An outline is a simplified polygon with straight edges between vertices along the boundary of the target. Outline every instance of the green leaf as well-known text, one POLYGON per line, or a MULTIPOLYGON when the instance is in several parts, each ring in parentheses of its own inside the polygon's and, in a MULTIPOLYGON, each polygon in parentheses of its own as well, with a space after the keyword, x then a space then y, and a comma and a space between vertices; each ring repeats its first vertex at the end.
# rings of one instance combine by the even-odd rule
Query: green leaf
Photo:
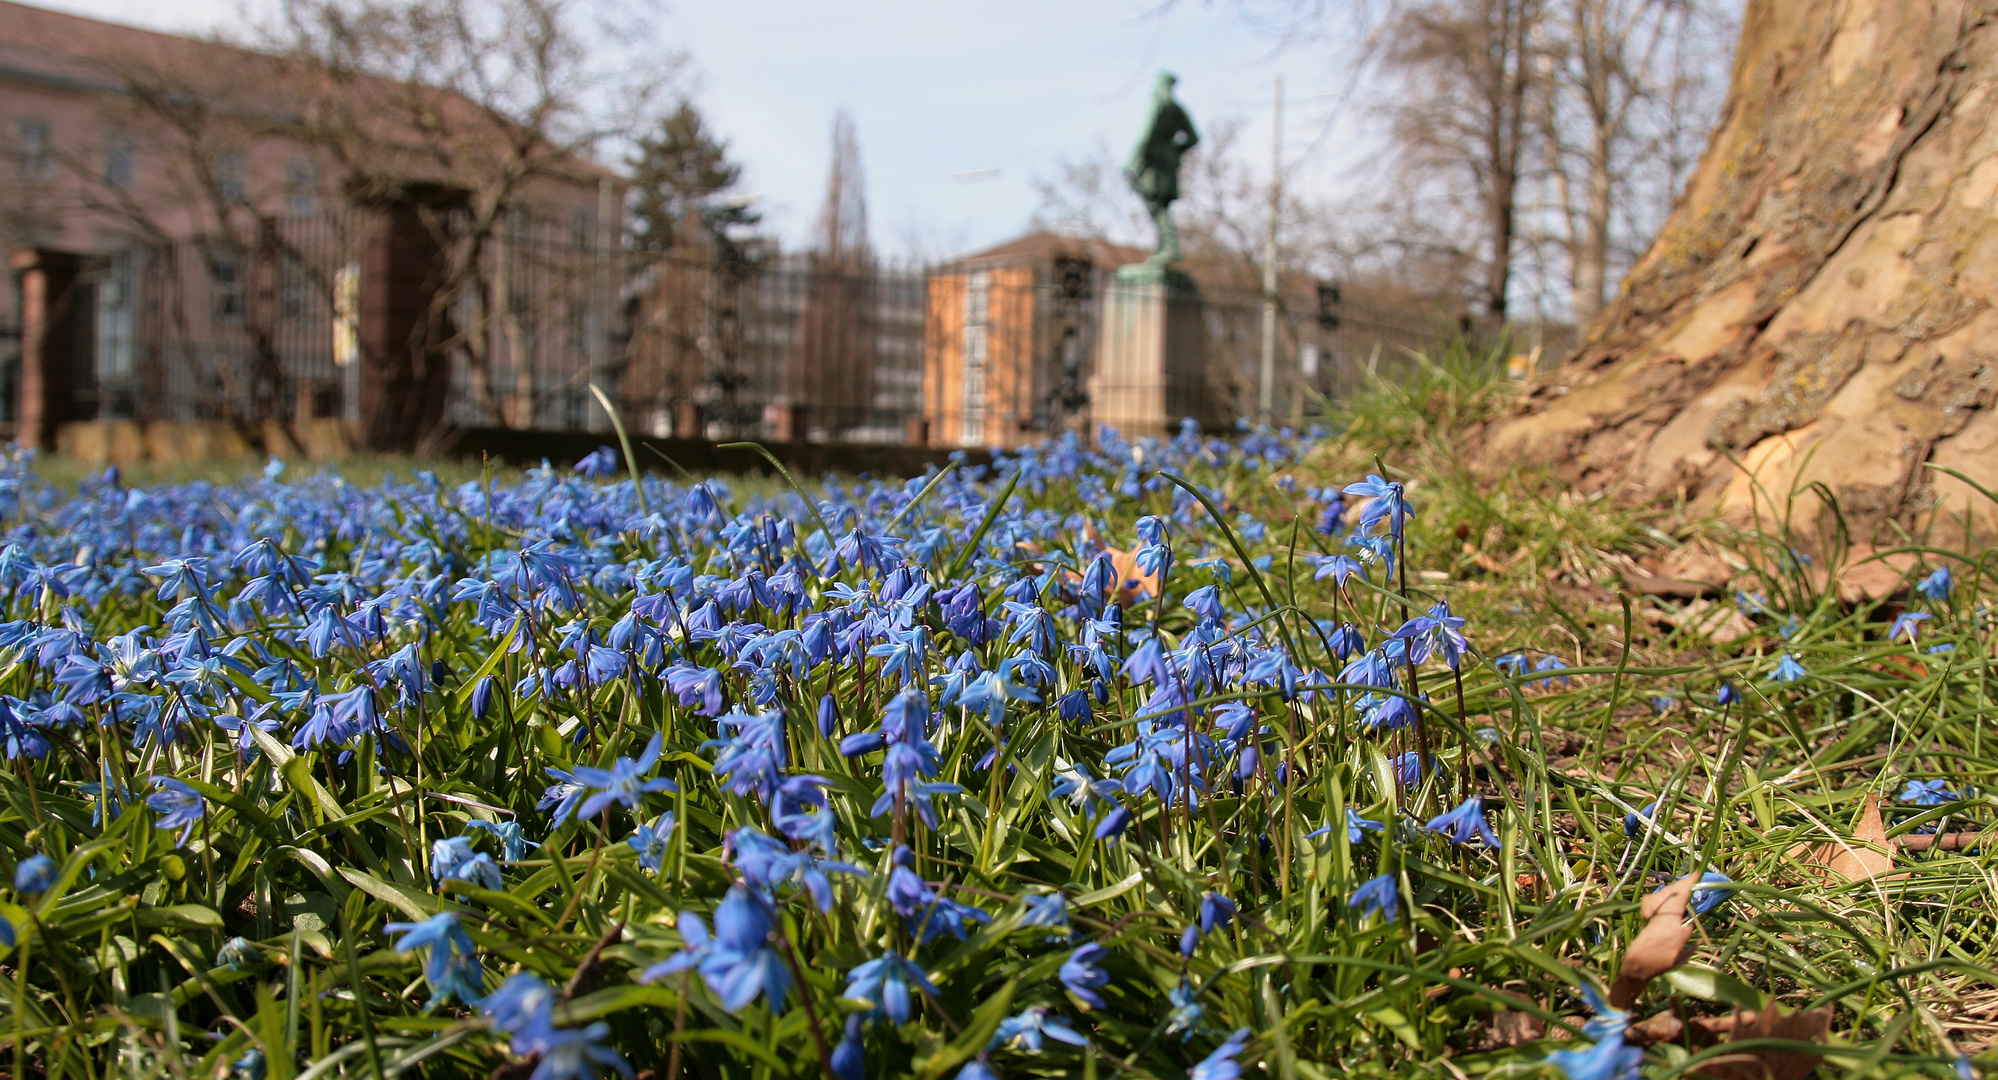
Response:
POLYGON ((1422 1048, 1419 1036, 1414 1027, 1403 1013, 1392 1007, 1385 1007, 1371 1011, 1368 1016, 1384 1026, 1412 1050, 1420 1051, 1422 1048))
POLYGON ((1114 884, 1076 897, 1071 903, 1076 907, 1088 907, 1121 896, 1135 888, 1143 882, 1144 876, 1142 872, 1134 872, 1129 876, 1114 884))
POLYGON ((571 1026, 586 1024, 624 1010, 645 1006, 668 1007, 676 1005, 679 1001, 677 993, 665 986, 652 986, 628 984, 607 988, 578 998, 557 1010, 556 1018, 562 1025, 571 1026))
POLYGON ((688 1042, 710 1042, 734 1048, 768 1065, 779 1072, 788 1075, 791 1071, 791 1066, 779 1059, 764 1047, 740 1032, 726 1029, 705 1029, 678 1033, 669 1037, 671 1041, 688 1042))
POLYGON ((493 651, 471 675, 466 678, 459 688, 458 697, 461 704, 468 702, 479 681, 496 669, 510 649, 521 624, 517 619, 509 627, 507 632, 493 651))
POLYGON ((1712 968, 1695 965, 1686 965, 1665 973, 1665 979, 1675 991, 1702 1000, 1727 1004, 1746 1010, 1756 1010, 1764 1007, 1763 995, 1751 986, 1729 974, 1712 968))
POLYGON ((1021 473, 1016 470, 1001 493, 989 506, 977 529, 956 556, 941 580, 948 581, 956 580, 969 562, 1017 486, 1021 473))
POLYGON ((133 912, 134 920, 142 927, 218 928, 224 925, 223 917, 211 908, 196 904, 179 904, 162 907, 140 907, 133 912))
POLYGON ((385 881, 364 871, 341 867, 339 874, 357 888, 373 898, 389 904, 416 920, 421 921, 446 909, 435 897, 385 881))
POLYGON ((919 1075, 926 1080, 933 1080, 984 1050, 998 1026, 1007 1014, 1018 982, 1016 978, 1007 981, 997 992, 976 1009, 959 1037, 934 1053, 922 1065, 919 1075))

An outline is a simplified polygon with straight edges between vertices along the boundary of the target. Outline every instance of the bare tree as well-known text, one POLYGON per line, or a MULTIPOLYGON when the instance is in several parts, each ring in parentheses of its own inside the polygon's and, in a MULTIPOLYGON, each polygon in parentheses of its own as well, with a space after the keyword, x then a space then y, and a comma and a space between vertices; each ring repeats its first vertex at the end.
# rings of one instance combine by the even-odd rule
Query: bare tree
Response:
POLYGON ((1661 222, 1691 165, 1692 140, 1704 137, 1719 104, 1716 29, 1730 25, 1723 9, 1691 0, 1553 0, 1536 59, 1542 74, 1535 87, 1534 130, 1545 159, 1546 212, 1567 276, 1567 315, 1578 324, 1590 322, 1606 303, 1608 288, 1661 222))
MULTIPOLYGON (((867 426, 873 395, 876 260, 869 237, 865 188, 852 116, 843 108, 836 114, 833 130, 833 152, 825 199, 808 256, 809 278, 799 325, 796 386, 816 425, 832 436, 842 429, 867 426)), ((792 431, 794 438, 804 438, 805 431, 792 431)))
POLYGON ((1476 224, 1470 242, 1457 250, 1476 278, 1475 291, 1487 314, 1503 320, 1509 313, 1531 99, 1537 65, 1533 56, 1544 15, 1544 0, 1431 0, 1401 8, 1384 28, 1381 60, 1394 83, 1391 117, 1397 150, 1414 190, 1446 201, 1476 224))

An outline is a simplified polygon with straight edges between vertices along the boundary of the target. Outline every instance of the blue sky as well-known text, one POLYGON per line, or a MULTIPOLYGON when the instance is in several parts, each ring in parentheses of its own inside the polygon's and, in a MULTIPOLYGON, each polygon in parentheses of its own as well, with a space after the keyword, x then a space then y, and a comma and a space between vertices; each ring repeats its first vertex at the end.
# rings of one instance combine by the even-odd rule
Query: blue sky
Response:
MULTIPOLYGON (((1342 107, 1344 82, 1327 45, 1287 47, 1228 1, 1183 0, 1160 15, 1157 0, 868 0, 685 0, 650 14, 658 48, 690 54, 692 95, 745 167, 744 189, 754 192, 770 226, 790 245, 806 237, 824 192, 834 111, 844 105, 856 121, 875 246, 887 252, 938 256, 997 243, 1022 231, 1040 200, 1034 181, 1058 176, 1062 160, 1084 158, 1106 143, 1121 157, 1142 119, 1154 71, 1164 66, 1181 75, 1180 97, 1203 127, 1231 115, 1247 119, 1242 144, 1259 165, 1267 156, 1271 78, 1280 71, 1286 78, 1286 167, 1293 184, 1326 186, 1338 180, 1329 163, 1350 147, 1354 110, 1342 107), (959 177, 974 170, 998 170, 977 181, 959 177)), ((43 6, 170 31, 203 32, 240 25, 245 13, 238 0, 34 0, 43 6)))

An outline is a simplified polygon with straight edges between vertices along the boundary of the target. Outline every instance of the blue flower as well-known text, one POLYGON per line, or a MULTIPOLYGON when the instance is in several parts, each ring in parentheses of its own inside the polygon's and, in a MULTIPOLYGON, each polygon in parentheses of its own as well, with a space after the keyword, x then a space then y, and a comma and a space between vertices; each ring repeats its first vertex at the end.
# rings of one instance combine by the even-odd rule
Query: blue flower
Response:
POLYGON ((1108 951, 1100 944, 1088 943, 1075 950, 1059 968, 1058 977, 1065 987, 1088 1006, 1099 1009, 1105 1008, 1106 1004, 1097 991, 1109 984, 1109 974, 1096 964, 1108 951))
MULTIPOLYGON (((1022 897, 1024 912, 1017 924, 1018 928, 1044 928, 1066 932, 1070 924, 1065 904, 1065 895, 1059 892, 1042 894, 1027 894, 1022 897)), ((1049 940, 1057 940, 1066 934, 1048 934, 1049 940)))
POLYGON ((1500 842, 1487 823, 1482 798, 1478 796, 1471 796, 1453 810, 1430 819, 1425 826, 1428 830, 1448 836, 1454 844, 1463 844, 1475 837, 1483 840, 1488 846, 1497 847, 1500 842))
POLYGON ((939 898, 929 910, 917 916, 910 916, 907 921, 912 930, 919 930, 919 944, 926 945, 947 934, 960 942, 967 940, 974 926, 990 922, 992 916, 981 909, 946 898, 939 898))
MULTIPOLYGON (((1350 807, 1345 808, 1346 827, 1349 843, 1354 844, 1361 843, 1366 832, 1378 832, 1384 830, 1385 826, 1383 822, 1361 817, 1350 807)), ((1327 825, 1319 833, 1329 832, 1332 826, 1327 825)))
MULTIPOLYGON (((1704 915, 1727 901, 1733 895, 1731 890, 1703 888, 1696 888, 1691 895, 1689 902, 1689 908, 1693 915, 1704 915)), ((1701 884, 1731 883, 1732 879, 1720 872, 1709 871, 1702 874, 1701 884)))
POLYGON ((1946 600, 1953 588, 1953 575, 1947 566, 1940 567, 1920 581, 1915 587, 1917 592, 1935 603, 1946 600))
POLYGON ((513 1053, 523 1056, 539 1053, 553 1031, 552 1017, 558 994, 546 983, 531 973, 522 972, 509 977, 480 1004, 480 1012, 491 1020, 494 1029, 511 1036, 513 1053))
POLYGON ((1092 834, 1099 840, 1120 837, 1128 826, 1132 817, 1132 810, 1119 802, 1099 823, 1092 834))
POLYGON ((261 958, 260 952, 253 943, 237 935, 231 938, 217 951, 216 958, 217 962, 233 971, 240 971, 244 966, 258 963, 261 958))
POLYGON ((620 803, 632 810, 636 810, 645 793, 678 791, 677 786, 670 780, 662 778, 645 779, 645 775, 655 766, 662 750, 663 732, 655 732, 642 754, 636 759, 619 757, 608 770, 587 766, 577 766, 570 776, 584 791, 591 792, 577 810, 579 817, 585 820, 593 818, 614 803, 620 803))
POLYGON ((831 1054, 831 1065, 834 1076, 839 1080, 865 1080, 865 1056, 862 1038, 864 1019, 863 1014, 851 1013, 846 1017, 843 1038, 831 1054))
POLYGON ((1890 642, 1905 638, 1910 645, 1915 643, 1922 622, 1933 618, 1933 614, 1917 611, 1905 611, 1895 617, 1886 636, 1890 642))
POLYGON ((640 981, 648 984, 668 975, 695 969, 706 959, 712 950, 713 944, 704 921, 696 912, 681 911, 674 925, 681 936, 684 948, 666 960, 649 966, 640 974, 640 981))
POLYGON ((1400 784, 1405 787, 1413 786, 1421 780, 1424 770, 1420 755, 1415 751, 1408 751, 1391 757, 1390 765, 1400 784))
POLYGON ((1347 902, 1348 909, 1357 913, 1361 919, 1371 914, 1381 914, 1388 923, 1396 922, 1399 914, 1398 906, 1399 896, 1397 883, 1393 875, 1384 873, 1358 886, 1347 902))
POLYGON ((175 846, 185 846, 192 832, 205 814, 205 799, 185 782, 169 777, 155 776, 150 779, 157 790, 146 798, 147 806, 160 815, 155 827, 166 829, 180 828, 181 832, 175 846))
POLYGON ((699 963, 700 974, 728 1011, 736 1013, 760 996, 765 997, 773 1013, 780 1013, 790 982, 789 969, 769 939, 776 928, 765 903, 738 885, 731 889, 714 913, 714 939, 705 957, 699 963))
POLYGON ((36 854, 20 861, 17 865, 13 879, 14 888, 22 894, 39 895, 48 891, 55 883, 57 867, 52 859, 42 854, 36 854))
MULTIPOLYGON (((1544 657, 1532 667, 1535 672, 1557 672, 1565 669, 1567 665, 1558 657, 1550 654, 1544 657)), ((1564 686, 1571 685, 1571 679, 1565 675, 1549 675, 1537 681, 1543 687, 1551 686, 1557 678, 1564 686)))
POLYGON ((1219 598, 1217 585, 1209 584, 1189 592, 1183 602, 1185 607, 1205 619, 1221 620, 1225 614, 1225 609, 1219 598))
POLYGON ((428 959, 424 964, 424 976, 433 988, 440 988, 452 980, 452 961, 461 956, 472 956, 477 948, 454 912, 442 912, 419 922, 391 922, 381 929, 388 934, 402 934, 402 940, 396 941, 396 952, 409 952, 415 948, 428 949, 428 959))
POLYGON ((1788 684, 1797 682, 1806 676, 1807 670, 1789 653, 1784 653, 1772 673, 1768 676, 1768 680, 1788 684))
POLYGON ((1199 919, 1200 930, 1203 935, 1228 926, 1239 912, 1237 905, 1230 899, 1218 893, 1210 892, 1203 897, 1200 904, 1199 919))
POLYGON ((597 479, 615 475, 619 470, 619 458, 617 452, 608 446, 600 446, 577 462, 574 466, 574 471, 587 478, 597 479))
POLYGON ((1647 804, 1636 812, 1628 813, 1624 816, 1623 827, 1627 836, 1634 836, 1643 829, 1642 822, 1652 820, 1659 804, 1654 801, 1647 804))
POLYGON ((608 1067, 628 1078, 633 1075, 630 1065, 616 1050, 604 1044, 610 1036, 609 1026, 603 1022, 597 1022, 580 1029, 555 1029, 547 1034, 540 1049, 541 1059, 529 1080, 592 1080, 600 1074, 601 1068, 608 1067))
POLYGON ((1923 806, 1933 806, 1958 800, 1961 796, 1947 787, 1947 780, 1943 778, 1935 778, 1926 781, 1909 779, 1898 797, 1900 801, 1923 806))
POLYGON ((919 967, 893 950, 889 950, 880 957, 862 964, 850 972, 843 997, 872 1006, 870 1015, 885 1016, 896 1025, 907 1023, 912 1017, 912 988, 934 996, 938 991, 919 967))
POLYGON ((1235 1030, 1224 1043, 1193 1067, 1188 1074, 1189 1080, 1238 1080, 1242 1072, 1241 1066, 1235 1059, 1243 1050, 1250 1033, 1249 1028, 1243 1027, 1235 1030))
POLYGON ((1716 699, 1718 704, 1725 706, 1738 702, 1741 698, 1739 693, 1729 682, 1723 682, 1717 690, 1716 699))
POLYGON ((1046 1008, 1033 1007, 1007 1018, 999 1024, 986 1049, 1006 1047, 1030 1053, 1040 1053, 1045 1039, 1049 1038, 1077 1047, 1088 1045, 1088 1039, 1068 1026, 1063 1018, 1051 1016, 1046 1008))
POLYGON ((1348 555, 1337 554, 1319 557, 1313 580, 1323 580, 1329 577, 1333 579, 1336 586, 1343 586, 1348 579, 1355 576, 1365 577, 1361 562, 1348 555))
POLYGON ((642 868, 657 874, 661 868, 675 824, 675 815, 669 810, 649 824, 640 824, 634 834, 625 841, 639 856, 639 863, 642 868))
POLYGON ((1193 1033, 1203 1027, 1205 1011, 1198 1001, 1198 996, 1182 975, 1180 982, 1168 992, 1168 1000, 1173 1007, 1164 1034, 1180 1034, 1182 1042, 1190 1039, 1193 1033))
POLYGON ((489 832, 501 842, 502 860, 509 863, 520 861, 541 845, 527 842, 523 828, 515 821, 492 822, 474 819, 467 823, 468 827, 489 832))
POLYGON ((1597 1015, 1583 1026, 1582 1034, 1597 1041, 1588 1050, 1558 1050, 1548 1053, 1544 1060, 1570 1080, 1635 1080, 1644 1055, 1641 1048, 1626 1046, 1624 1041, 1629 1025, 1628 1012, 1609 1007, 1586 982, 1582 988, 1583 997, 1597 1015))
POLYGON ((1388 481, 1376 474, 1369 474, 1365 480, 1350 484, 1343 489, 1344 494, 1365 498, 1369 500, 1362 508, 1358 528, 1366 532, 1383 520, 1387 520, 1389 537, 1402 536, 1404 520, 1415 516, 1406 504, 1402 483, 1388 481))

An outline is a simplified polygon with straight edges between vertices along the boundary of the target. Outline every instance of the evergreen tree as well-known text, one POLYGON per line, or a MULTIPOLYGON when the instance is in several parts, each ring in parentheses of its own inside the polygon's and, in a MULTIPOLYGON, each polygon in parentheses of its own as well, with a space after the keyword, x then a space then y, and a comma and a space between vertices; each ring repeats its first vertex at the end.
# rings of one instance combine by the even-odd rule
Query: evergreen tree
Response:
POLYGON ((727 196, 740 177, 741 166, 728 160, 726 142, 716 138, 692 103, 682 101, 651 133, 637 139, 637 149, 625 162, 632 172, 633 250, 659 256, 690 241, 689 228, 704 230, 723 252, 735 250, 739 245, 728 235, 733 227, 755 225, 761 217, 742 202, 727 196))

